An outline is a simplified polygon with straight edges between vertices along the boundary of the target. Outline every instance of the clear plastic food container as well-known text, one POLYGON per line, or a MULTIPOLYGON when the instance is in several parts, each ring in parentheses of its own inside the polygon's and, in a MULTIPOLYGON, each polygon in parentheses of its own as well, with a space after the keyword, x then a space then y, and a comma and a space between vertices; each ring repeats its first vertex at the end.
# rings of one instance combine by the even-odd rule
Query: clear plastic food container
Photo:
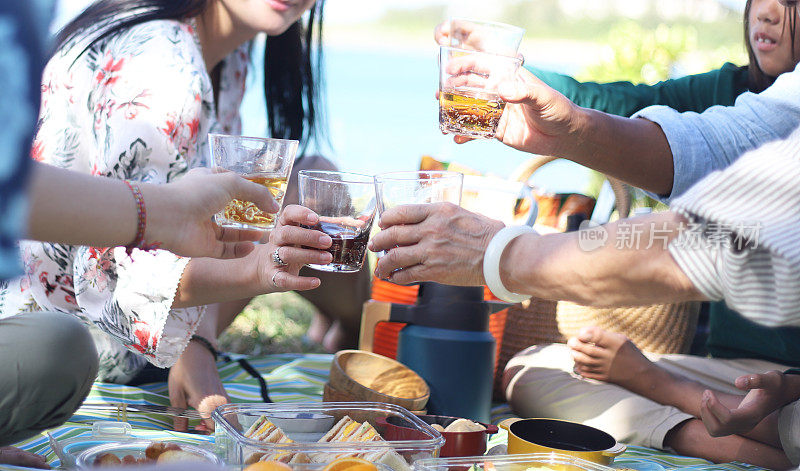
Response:
POLYGON ((611 468, 567 455, 555 453, 535 454, 498 455, 488 456, 432 459, 419 460, 414 463, 414 471, 547 471, 551 470, 562 471, 616 471, 611 468))
POLYGON ((362 402, 346 403, 225 404, 216 409, 212 416, 215 423, 215 441, 218 455, 229 465, 242 467, 259 460, 281 460, 290 464, 315 463, 327 463, 344 456, 358 456, 379 465, 385 465, 395 471, 407 471, 415 460, 437 457, 444 440, 440 433, 402 407, 390 404, 362 402), (390 441, 382 440, 369 432, 373 430, 383 435, 383 423, 387 417, 402 417, 427 438, 416 440, 390 441), (245 433, 251 428, 260 432, 261 440, 246 437, 245 433), (320 438, 329 439, 325 434, 338 438, 349 437, 350 441, 339 440, 320 442, 320 438), (346 416, 353 420, 345 426, 342 418, 346 416), (281 432, 275 432, 273 425, 279 428, 281 432), (364 441, 352 437, 361 437, 364 441))
POLYGON ((171 440, 131 440, 117 443, 108 443, 91 447, 80 453, 77 457, 77 467, 82 468, 117 466, 149 464, 180 463, 198 462, 215 465, 222 466, 223 462, 210 450, 194 445, 171 440), (158 459, 148 460, 146 453, 147 448, 156 443, 164 446, 171 445, 176 446, 180 449, 169 452, 164 451, 158 459), (110 455, 116 457, 121 463, 97 463, 98 458, 110 455))
POLYGON ((76 437, 61 439, 53 437, 56 443, 56 447, 60 445, 64 462, 59 463, 62 468, 71 468, 76 466, 77 456, 87 449, 100 445, 110 443, 121 443, 136 440, 132 432, 132 428, 130 424, 122 422, 103 421, 93 423, 91 432, 86 434, 82 434, 76 437))

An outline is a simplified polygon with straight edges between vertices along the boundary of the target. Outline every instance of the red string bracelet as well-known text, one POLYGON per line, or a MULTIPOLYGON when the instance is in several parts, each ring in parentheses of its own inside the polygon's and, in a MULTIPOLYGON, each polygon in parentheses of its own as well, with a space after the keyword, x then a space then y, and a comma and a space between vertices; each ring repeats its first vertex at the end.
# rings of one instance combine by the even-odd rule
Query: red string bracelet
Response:
POLYGON ((123 180, 131 191, 134 197, 137 210, 137 231, 134 240, 126 246, 126 253, 130 256, 134 248, 136 248, 147 251, 157 249, 160 244, 156 243, 148 245, 144 243, 144 239, 146 227, 146 209, 143 196, 138 185, 127 180, 123 180))

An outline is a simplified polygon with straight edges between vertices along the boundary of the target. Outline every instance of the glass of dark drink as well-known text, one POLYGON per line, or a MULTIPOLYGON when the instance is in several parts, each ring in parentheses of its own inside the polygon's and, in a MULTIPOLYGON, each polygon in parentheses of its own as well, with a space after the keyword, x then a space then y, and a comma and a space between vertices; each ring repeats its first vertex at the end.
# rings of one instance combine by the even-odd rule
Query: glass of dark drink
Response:
POLYGON ((299 172, 299 203, 317 213, 320 219, 316 226, 305 226, 325 233, 330 236, 333 242, 328 251, 333 257, 332 262, 326 265, 312 264, 307 265, 317 270, 333 272, 356 272, 360 270, 364 261, 366 249, 376 210, 376 203, 374 179, 372 176, 344 172, 328 171, 304 170, 299 172))
POLYGON ((506 103, 499 97, 498 88, 501 83, 513 80, 522 62, 522 58, 443 46, 440 49, 439 121, 442 133, 450 133, 477 138, 494 138, 506 103))
MULTIPOLYGON (((295 140, 288 140, 214 134, 209 134, 209 144, 214 167, 232 171, 241 175, 246 179, 268 188, 278 205, 282 205, 286 189, 293 165, 299 142, 295 140)), ((222 211, 215 215, 215 220, 219 226, 230 228, 268 230, 273 228, 278 215, 263 212, 252 202, 233 199, 222 211)))

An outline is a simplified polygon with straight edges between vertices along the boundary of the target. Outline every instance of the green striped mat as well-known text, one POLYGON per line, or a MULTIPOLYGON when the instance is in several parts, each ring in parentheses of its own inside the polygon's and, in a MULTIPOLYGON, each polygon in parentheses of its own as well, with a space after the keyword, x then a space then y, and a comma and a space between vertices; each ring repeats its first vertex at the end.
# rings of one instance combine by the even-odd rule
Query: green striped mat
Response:
MULTIPOLYGON (((279 354, 247 359, 261 373, 269 385, 269 395, 275 402, 317 402, 321 400, 323 385, 327 380, 332 355, 322 354, 279 354)), ((627 451, 617 459, 619 463, 656 463, 668 469, 693 469, 729 471, 758 470, 762 468, 739 463, 713 464, 705 460, 674 455, 643 447, 629 446, 627 451)), ((95 383, 87 400, 93 402, 169 405, 168 392, 166 383, 157 383, 135 387, 105 383, 95 383)), ((213 438, 169 431, 172 419, 160 414, 129 413, 125 419, 131 424, 137 437, 153 439, 175 439, 197 444, 210 443, 213 438)), ((254 379, 237 364, 219 362, 220 375, 227 391, 233 402, 261 402, 258 381, 254 379)), ((121 420, 115 413, 105 414, 79 410, 68 423, 49 431, 59 440, 91 436, 91 423, 100 420, 121 420)), ((60 466, 59 461, 50 448, 46 435, 41 434, 16 445, 24 449, 46 455, 51 466, 60 466)), ((506 404, 499 404, 492 408, 492 422, 496 423, 514 415, 506 404)), ((502 430, 490 439, 489 447, 506 443, 507 435, 502 430)), ((0 465, 0 471, 26 469, 0 465)))

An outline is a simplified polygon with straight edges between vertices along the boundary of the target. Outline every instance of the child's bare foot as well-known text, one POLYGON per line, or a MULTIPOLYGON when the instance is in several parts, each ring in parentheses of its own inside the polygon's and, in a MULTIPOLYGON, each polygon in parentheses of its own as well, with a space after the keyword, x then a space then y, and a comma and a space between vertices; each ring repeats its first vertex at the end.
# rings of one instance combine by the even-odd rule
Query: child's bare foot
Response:
POLYGON ((577 337, 570 338, 568 342, 575 365, 575 372, 584 377, 616 384, 635 391, 640 388, 634 387, 650 374, 660 369, 644 356, 641 352, 625 335, 608 331, 598 327, 587 327, 580 330, 577 337))

